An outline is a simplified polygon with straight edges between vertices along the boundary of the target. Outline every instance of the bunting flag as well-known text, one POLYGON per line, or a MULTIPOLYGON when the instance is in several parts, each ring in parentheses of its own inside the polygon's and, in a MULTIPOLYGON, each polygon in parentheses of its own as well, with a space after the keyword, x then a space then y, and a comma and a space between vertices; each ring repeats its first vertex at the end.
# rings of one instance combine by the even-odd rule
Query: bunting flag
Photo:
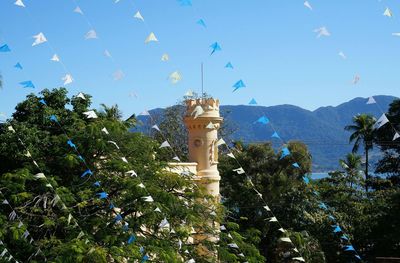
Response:
POLYGON ((344 250, 347 251, 355 251, 354 247, 352 245, 348 245, 344 247, 344 250))
POLYGON ((329 31, 328 31, 326 27, 321 27, 319 28, 314 30, 315 33, 317 33, 317 38, 320 38, 321 36, 325 36, 327 37, 331 35, 329 31))
POLYGON ((157 208, 153 210, 156 212, 162 213, 161 212, 161 211, 159 207, 157 207, 157 208))
POLYGON ((333 225, 334 229, 333 232, 335 233, 342 232, 342 228, 341 230, 340 226, 335 225, 334 227, 333 225))
POLYGON ((220 51, 222 50, 220 44, 219 46, 218 42, 216 42, 212 44, 211 43, 210 47, 212 50, 211 54, 210 55, 214 54, 216 51, 220 51))
MULTIPOLYGON (((126 163, 129 163, 127 159, 125 158, 127 157, 121 157, 122 161, 126 163)), ((118 147, 118 149, 119 149, 119 148, 118 147)))
POLYGON ((165 218, 164 218, 159 225, 159 228, 163 229, 164 228, 169 228, 170 226, 170 225, 167 219, 165 218))
POLYGON ((110 52, 106 49, 106 51, 105 49, 103 53, 105 57, 111 58, 112 56, 110 52))
POLYGON ((40 99, 39 102, 40 103, 43 105, 46 105, 47 107, 47 104, 45 100, 44 99, 40 99))
POLYGON ((250 102, 247 104, 252 105, 257 105, 258 104, 254 98, 252 98, 250 102))
POLYGON ((352 84, 355 85, 360 81, 360 76, 357 74, 356 74, 353 79, 352 84))
POLYGON ((287 232, 286 231, 285 229, 281 228, 280 228, 277 230, 283 233, 287 232))
POLYGON ((233 86, 233 88, 236 88, 232 91, 234 92, 239 89, 242 88, 246 87, 246 86, 242 80, 240 80, 236 82, 233 86))
POLYGON ((138 116, 150 116, 150 113, 146 110, 138 114, 138 116))
POLYGON ((152 196, 144 196, 146 197, 142 197, 145 202, 154 202, 154 198, 153 200, 152 196))
POLYGON ((151 32, 147 38, 145 40, 145 44, 147 44, 151 42, 158 42, 158 40, 153 32, 151 32))
POLYGON ((290 155, 291 154, 289 149, 286 147, 285 146, 282 150, 282 153, 280 159, 286 158, 285 157, 290 155))
POLYGON ((226 155, 232 158, 235 159, 236 159, 234 155, 233 156, 233 152, 232 154, 231 152, 226 155))
POLYGON ((374 128, 377 129, 381 128, 383 126, 388 123, 389 123, 389 121, 385 114, 381 114, 383 115, 378 119, 374 125, 374 128))
POLYGON ((305 259, 302 257, 293 257, 292 260, 297 260, 298 261, 305 262, 305 259))
POLYGON ((24 88, 35 88, 35 87, 32 81, 25 81, 18 83, 24 88))
POLYGON ((69 139, 67 142, 68 145, 72 148, 77 149, 76 145, 69 139))
POLYGON ((41 32, 38 34, 33 36, 34 40, 35 39, 32 45, 33 46, 34 46, 47 42, 47 40, 43 33, 41 32))
POLYGON ((118 71, 114 72, 113 76, 113 79, 117 81, 122 79, 124 77, 124 73, 123 71, 119 69, 120 70, 116 70, 118 71))
POLYGON ((161 61, 165 62, 169 60, 169 55, 166 53, 164 53, 161 58, 161 61))
POLYGON ((144 21, 144 19, 140 12, 138 11, 137 11, 134 16, 134 18, 144 21))
POLYGON ((83 178, 87 176, 88 175, 93 175, 93 172, 89 169, 88 169, 82 173, 81 178, 83 178))
POLYGON ((226 68, 234 69, 234 68, 231 62, 229 62, 225 65, 225 69, 226 68))
POLYGON ((108 141, 106 142, 113 144, 119 151, 120 148, 116 142, 112 141, 108 141))
POLYGON ((127 242, 128 244, 132 244, 136 239, 137 238, 133 235, 131 235, 128 240, 127 242))
POLYGON ((11 52, 11 50, 7 44, 3 44, 5 45, 0 46, 0 52, 11 52))
POLYGON ((82 15, 84 15, 80 7, 78 5, 73 11, 73 12, 78 13, 82 15))
POLYGON ((87 40, 92 39, 97 39, 98 37, 96 31, 93 29, 90 30, 86 33, 84 37, 86 41, 87 40))
POLYGON ((86 98, 82 92, 79 92, 77 96, 75 97, 80 98, 83 100, 86 100, 86 98))
POLYGON ((34 174, 34 178, 39 179, 46 179, 46 177, 43 173, 39 173, 35 175, 34 174))
POLYGON ((92 110, 91 111, 83 112, 84 116, 85 114, 87 118, 90 119, 94 119, 98 118, 97 114, 92 110))
POLYGON ((326 204, 322 202, 319 203, 319 208, 323 209, 324 210, 328 210, 328 208, 326 204))
POLYGON ((199 19, 196 23, 201 26, 205 28, 207 27, 203 19, 199 19))
POLYGON ((159 129, 158 125, 153 125, 152 128, 160 132, 160 129, 159 129))
POLYGON ((176 84, 180 81, 182 80, 182 76, 181 75, 178 71, 176 71, 172 72, 169 76, 169 80, 170 80, 172 84, 176 84))
POLYGON ((268 118, 265 116, 263 116, 259 118, 255 123, 268 124, 270 122, 268 118))
POLYGON ((173 160, 175 160, 179 162, 181 162, 180 158, 177 156, 173 157, 173 160))
POLYGON ((66 85, 71 84, 73 82, 73 78, 71 74, 67 74, 63 77, 62 78, 62 79, 64 83, 62 84, 66 85))
POLYGON ((192 6, 192 1, 190 0, 177 0, 177 2, 178 2, 180 6, 192 6))
POLYGON ((131 171, 127 171, 126 174, 132 177, 134 176, 137 177, 137 173, 133 170, 129 170, 131 171))
POLYGON ((191 116, 194 116, 194 120, 195 119, 202 115, 204 112, 203 107, 202 109, 201 105, 197 105, 191 114, 191 116))
POLYGON ((347 56, 342 52, 344 51, 340 51, 338 54, 341 58, 345 60, 346 58, 347 60, 347 56))
POLYGON ((228 247, 232 248, 239 249, 238 245, 235 243, 231 243, 227 245, 229 246, 228 247))
POLYGON ((281 139, 281 138, 277 132, 275 132, 270 136, 273 138, 281 139))
POLYGON ((270 222, 278 222, 277 218, 276 217, 272 217, 267 220, 270 222))
POLYGON ((311 183, 310 182, 310 179, 306 176, 303 176, 303 181, 307 184, 311 183))
POLYGON ((214 129, 215 127, 213 123, 211 122, 205 127, 208 129, 214 129))
POLYGON ((101 131, 108 135, 109 135, 109 134, 108 130, 104 127, 101 131))
POLYGON ((16 0, 16 2, 14 4, 21 7, 25 7, 25 6, 22 0, 16 0))
POLYGON ((146 188, 144 184, 142 183, 141 183, 137 186, 143 189, 145 189, 146 188))
POLYGON ((101 192, 96 194, 99 198, 100 199, 106 199, 108 196, 109 195, 105 192, 101 192))
POLYGON ((393 138, 393 142, 394 141, 400 138, 400 134, 397 132, 396 132, 393 138))
POLYGON ((221 145, 226 144, 226 142, 221 138, 217 141, 216 145, 217 147, 221 145))
POLYGON ((93 186, 98 187, 102 186, 101 185, 99 181, 95 181, 97 182, 93 183, 93 186))
POLYGON ((15 66, 14 64, 14 68, 16 68, 22 70, 23 69, 22 65, 18 62, 15 66))
POLYGON ((235 173, 236 171, 238 175, 239 174, 240 176, 240 174, 244 174, 245 172, 243 168, 241 166, 240 168, 234 169, 233 170, 235 173))
POLYGON ((160 146, 159 148, 171 147, 168 141, 164 141, 160 146))
POLYGON ((300 165, 296 162, 291 165, 296 168, 300 168, 300 165))
POLYGON ((291 239, 287 237, 283 237, 278 240, 282 242, 292 243, 291 239))
POLYGON ((390 17, 390 19, 393 15, 391 10, 387 7, 384 12, 383 15, 387 17, 390 17))
POLYGON ((185 94, 185 96, 189 97, 193 97, 194 95, 192 90, 188 90, 185 94))
POLYGON ((312 6, 311 5, 308 1, 305 1, 304 4, 304 6, 311 10, 313 10, 312 6))
POLYGON ((368 104, 376 104, 376 102, 374 98, 375 97, 369 97, 367 102, 365 103, 368 104))
POLYGON ((50 60, 55 62, 59 62, 60 60, 57 54, 54 54, 50 60))

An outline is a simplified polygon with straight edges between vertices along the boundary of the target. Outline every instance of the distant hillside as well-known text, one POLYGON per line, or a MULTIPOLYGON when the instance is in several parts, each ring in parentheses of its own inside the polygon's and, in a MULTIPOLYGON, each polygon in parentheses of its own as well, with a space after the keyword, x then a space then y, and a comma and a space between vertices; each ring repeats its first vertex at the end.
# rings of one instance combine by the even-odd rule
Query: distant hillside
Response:
MULTIPOLYGON (((227 123, 236 130, 232 138, 239 139, 247 143, 253 143, 271 141, 271 136, 275 129, 284 141, 295 140, 299 140, 305 142, 308 146, 313 157, 313 167, 314 171, 327 171, 337 168, 339 159, 344 157, 344 155, 351 151, 352 146, 348 144, 349 133, 344 130, 344 126, 350 124, 353 116, 359 113, 369 113, 377 117, 387 110, 389 104, 397 97, 389 96, 373 96, 378 104, 366 105, 367 98, 357 98, 339 105, 335 107, 331 106, 318 108, 316 111, 309 111, 293 105, 281 105, 268 107, 260 106, 229 105, 221 106, 220 110, 227 123), (266 126, 254 122, 263 115, 267 116, 271 122, 266 126)), ((272 141, 278 148, 280 141, 272 138, 272 141)), ((153 113, 162 114, 163 109, 155 109, 153 113)), ((144 132, 148 131, 148 127, 141 127, 140 130, 144 132)))

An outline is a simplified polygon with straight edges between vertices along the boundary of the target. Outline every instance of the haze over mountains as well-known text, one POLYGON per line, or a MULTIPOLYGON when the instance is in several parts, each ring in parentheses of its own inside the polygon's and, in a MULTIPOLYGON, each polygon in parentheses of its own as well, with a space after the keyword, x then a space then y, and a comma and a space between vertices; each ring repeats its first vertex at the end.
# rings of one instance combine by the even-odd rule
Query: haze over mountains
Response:
MULTIPOLYGON (((308 146, 313 157, 313 168, 314 172, 321 171, 328 171, 338 167, 338 160, 351 151, 352 147, 348 142, 349 138, 349 132, 344 131, 344 127, 352 122, 352 117, 359 113, 368 113, 373 115, 378 118, 387 111, 389 104, 397 97, 380 95, 374 97, 376 104, 366 104, 369 98, 356 98, 352 100, 336 106, 321 107, 313 111, 308 110, 292 105, 281 105, 266 107, 262 106, 228 105, 224 105, 220 107, 220 111, 225 120, 235 131, 232 137, 237 140, 241 140, 247 143, 256 143, 270 141, 277 147, 281 146, 283 141, 298 140, 305 142, 308 146), (270 120, 270 124, 264 125, 256 122, 263 114, 270 120), (276 131, 283 140, 270 137, 276 131)), ((378 158, 379 152, 375 152, 371 159, 378 158)), ((155 109, 154 112, 160 113, 163 109, 155 109)), ((144 120, 142 116, 138 119, 144 120)))

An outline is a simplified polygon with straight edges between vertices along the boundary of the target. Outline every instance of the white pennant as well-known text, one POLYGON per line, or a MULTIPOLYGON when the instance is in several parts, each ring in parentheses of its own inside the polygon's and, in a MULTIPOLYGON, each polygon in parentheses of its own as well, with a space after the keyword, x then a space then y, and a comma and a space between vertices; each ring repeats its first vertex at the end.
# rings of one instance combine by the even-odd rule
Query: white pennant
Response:
POLYGON ((104 127, 101 131, 108 135, 109 134, 108 130, 104 127))
POLYGON ((28 150, 26 154, 25 155, 25 156, 30 158, 31 156, 32 158, 30 151, 28 150))
POLYGON ((235 243, 232 243, 228 244, 229 247, 239 249, 238 245, 235 243))
POLYGON ((4 257, 8 251, 5 247, 0 255, 0 258, 4 257))
POLYGON ((157 125, 153 125, 152 128, 158 130, 156 131, 160 131, 159 127, 157 125))
POLYGON ((291 243, 293 242, 289 239, 291 238, 283 237, 279 239, 280 241, 285 242, 291 243))
POLYGON ((218 140, 216 145, 217 147, 221 145, 226 144, 226 143, 222 138, 218 140))
POLYGON ((88 31, 85 35, 85 38, 86 40, 91 39, 96 39, 98 38, 97 35, 96 31, 92 29, 93 30, 88 31))
POLYGON ((396 139, 400 138, 400 134, 397 132, 396 132, 393 138, 393 141, 398 140, 396 139))
POLYGON ((78 5, 73 11, 73 12, 78 13, 82 15, 83 15, 83 13, 80 7, 78 5))
POLYGON ((232 170, 238 173, 239 174, 244 174, 245 172, 243 168, 242 167, 235 169, 232 170))
POLYGON ((382 114, 382 115, 377 121, 374 126, 375 129, 378 129, 385 125, 385 124, 389 122, 389 121, 385 114, 382 114))
POLYGON ((331 35, 329 31, 328 31, 326 27, 321 27, 319 28, 314 30, 314 32, 318 33, 317 34, 317 38, 320 38, 322 36, 327 36, 327 37, 331 35))
POLYGON ((388 8, 386 8, 383 14, 383 15, 391 18, 393 16, 392 11, 388 8))
POLYGON ((112 141, 108 141, 108 143, 110 143, 114 145, 117 149, 121 149, 120 148, 117 144, 116 142, 112 141))
POLYGON ((145 44, 149 43, 150 42, 158 42, 158 40, 153 32, 151 32, 147 38, 145 40, 145 44))
POLYGON ((303 262, 305 262, 305 259, 302 257, 294 257, 291 259, 303 262))
POLYGON ((82 92, 80 92, 77 96, 77 98, 82 98, 80 99, 86 100, 86 98, 82 92))
POLYGON ((54 54, 50 60, 52 61, 59 62, 60 60, 57 54, 54 54))
POLYGON ((33 36, 33 37, 35 40, 32 45, 33 46, 35 46, 41 44, 48 41, 47 40, 46 38, 42 32, 41 32, 38 34, 33 36))
POLYGON ((170 226, 168 220, 165 218, 164 218, 159 225, 159 228, 169 228, 170 226))
POLYGON ((9 215, 9 220, 11 220, 12 221, 13 219, 14 221, 17 215, 15 211, 13 210, 9 215))
POLYGON ((365 104, 375 104, 376 102, 374 98, 373 97, 369 97, 367 103, 365 104))
POLYGON ((236 159, 234 155, 232 154, 234 153, 228 153, 227 156, 232 157, 230 158, 236 159))
POLYGON ((125 157, 121 157, 122 161, 126 163, 128 163, 128 161, 125 157))
POLYGON ((2 204, 8 205, 9 203, 7 199, 3 200, 2 204))
POLYGON ((305 1, 304 4, 304 6, 310 9, 310 10, 314 10, 313 9, 311 5, 308 1, 305 1))
POLYGON ((192 90, 188 90, 185 94, 185 96, 189 97, 193 97, 194 95, 192 90))
POLYGON ((140 20, 144 21, 144 19, 140 12, 138 11, 137 11, 134 16, 134 18, 136 18, 140 20))
POLYGON ((150 113, 146 110, 140 113, 139 114, 138 116, 150 116, 150 113))
POLYGON ((132 177, 133 176, 137 177, 137 173, 133 170, 129 170, 131 171, 128 171, 125 173, 132 177))
POLYGON ((8 126, 8 130, 14 133, 16 132, 12 126, 8 126))
POLYGON ((66 85, 71 84, 73 82, 73 78, 72 75, 68 74, 67 74, 61 79, 65 82, 62 84, 66 85))
POLYGON ((142 183, 141 183, 137 186, 144 189, 145 188, 146 188, 144 184, 142 183))
POLYGON ((169 55, 166 53, 162 55, 161 60, 161 61, 165 61, 164 62, 169 60, 169 55))
POLYGON ((269 222, 278 222, 277 218, 275 217, 273 217, 269 219, 269 222))
POLYGON ((180 81, 182 80, 182 76, 181 75, 178 71, 176 71, 172 72, 169 76, 169 78, 172 84, 176 84, 180 81))
POLYGON ((33 176, 37 179, 45 179, 46 177, 43 173, 39 173, 33 176))
POLYGON ((180 162, 181 161, 179 157, 177 156, 176 156, 172 159, 177 161, 180 162))
POLYGON ((169 141, 164 141, 160 146, 159 148, 171 147, 169 143, 167 142, 169 141))
POLYGON ((205 127, 208 129, 214 129, 215 127, 213 123, 211 122, 205 127))
POLYGON ((204 112, 203 108, 199 105, 198 106, 197 105, 191 114, 192 117, 194 114, 194 119, 195 119, 204 113, 204 112))
POLYGON ((90 111, 85 112, 82 114, 87 115, 85 116, 89 119, 94 118, 92 119, 98 118, 97 114, 92 110, 90 111))
POLYGON ((21 7, 25 7, 25 6, 22 0, 16 0, 16 2, 14 4, 21 7))
POLYGON ((158 207, 153 211, 158 212, 162 213, 161 212, 160 207, 159 209, 158 207))
POLYGON ((344 51, 340 51, 338 54, 341 58, 346 59, 347 59, 346 55, 342 52, 344 51))
POLYGON ((264 208, 266 211, 271 211, 268 205, 265 205, 264 208))
POLYGON ((144 196, 146 197, 141 197, 143 198, 145 202, 154 202, 153 198, 150 196, 144 196))
POLYGON ((68 220, 68 225, 69 225, 72 218, 72 215, 70 214, 69 213, 68 218, 67 222, 68 220))

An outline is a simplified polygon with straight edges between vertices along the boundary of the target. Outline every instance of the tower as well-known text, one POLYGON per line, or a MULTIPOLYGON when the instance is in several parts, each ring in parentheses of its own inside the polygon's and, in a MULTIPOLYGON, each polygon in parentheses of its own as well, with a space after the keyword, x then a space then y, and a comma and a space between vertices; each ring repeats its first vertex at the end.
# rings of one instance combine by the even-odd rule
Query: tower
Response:
POLYGON ((211 99, 191 99, 186 101, 187 110, 184 120, 186 126, 188 130, 189 161, 197 163, 197 183, 206 189, 207 193, 215 197, 215 201, 219 201, 219 185, 220 177, 217 166, 218 164, 218 148, 217 144, 218 140, 218 129, 219 129, 223 119, 220 115, 219 110, 219 100, 209 98, 211 99))

